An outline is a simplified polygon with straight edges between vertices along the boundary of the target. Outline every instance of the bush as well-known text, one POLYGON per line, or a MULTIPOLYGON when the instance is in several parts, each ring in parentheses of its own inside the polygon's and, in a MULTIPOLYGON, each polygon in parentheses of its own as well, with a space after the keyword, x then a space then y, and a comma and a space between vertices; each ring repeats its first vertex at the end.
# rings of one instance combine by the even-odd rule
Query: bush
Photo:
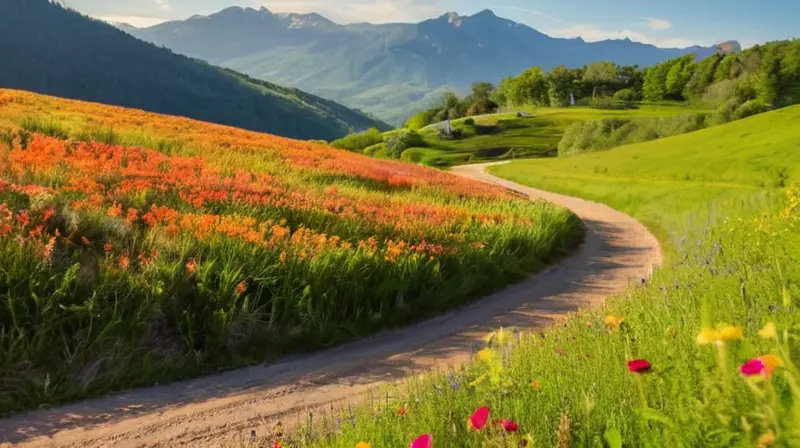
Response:
POLYGON ((730 98, 717 108, 712 117, 711 121, 713 125, 724 124, 734 120, 734 112, 739 108, 740 104, 739 100, 736 98, 730 98))
POLYGON ((422 161, 424 154, 424 150, 421 148, 411 148, 404 151, 401 156, 401 160, 412 163, 419 163, 422 161))
POLYGON ((474 126, 475 124, 475 120, 472 118, 468 118, 464 120, 464 125, 469 126, 474 126))
POLYGON ((387 155, 392 158, 399 159, 404 151, 409 148, 416 147, 424 147, 425 143, 422 137, 417 132, 408 130, 402 130, 388 136, 386 142, 387 155))
POLYGON ((768 111, 771 108, 761 100, 755 99, 746 102, 742 104, 737 108, 733 114, 734 119, 742 119, 754 115, 768 111))
POLYGON ((678 135, 702 129, 708 126, 711 120, 708 114, 701 113, 696 114, 628 120, 613 119, 579 122, 568 127, 559 145, 559 154, 564 155, 609 149, 618 146, 678 135))
POLYGON ((559 146, 559 155, 565 155, 604 149, 610 147, 607 142, 609 135, 629 123, 629 120, 613 119, 606 119, 604 120, 598 120, 578 122, 571 125, 566 129, 559 146))
POLYGON ((633 102, 641 100, 641 96, 636 90, 631 88, 627 88, 616 92, 613 97, 614 102, 633 102))
POLYGON ((381 151, 386 152, 386 144, 384 143, 379 143, 366 148, 361 152, 365 155, 372 157, 376 156, 377 151, 381 151))
POLYGON ((368 130, 360 133, 351 134, 338 140, 331 142, 331 146, 341 149, 357 152, 361 152, 366 148, 382 142, 383 141, 383 137, 380 131, 374 127, 368 130))

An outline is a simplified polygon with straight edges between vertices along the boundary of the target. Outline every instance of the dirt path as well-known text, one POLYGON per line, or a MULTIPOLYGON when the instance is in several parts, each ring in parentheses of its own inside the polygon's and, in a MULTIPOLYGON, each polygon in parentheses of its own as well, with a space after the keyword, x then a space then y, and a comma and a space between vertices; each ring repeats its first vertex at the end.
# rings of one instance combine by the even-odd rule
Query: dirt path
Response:
POLYGON ((579 307, 599 304, 608 296, 622 292, 631 282, 640 283, 661 261, 661 252, 657 241, 643 226, 628 216, 600 204, 532 189, 494 177, 484 171, 484 164, 456 168, 458 174, 497 184, 568 207, 584 221, 589 229, 585 243, 574 255, 519 284, 450 313, 399 331, 389 332, 314 355, 290 359, 274 365, 253 367, 189 381, 139 390, 48 410, 37 411, 0 421, 0 443, 9 442, 21 446, 131 447, 146 446, 215 446, 233 439, 248 439, 253 428, 262 436, 277 421, 282 420, 285 427, 305 417, 308 411, 356 400, 373 387, 414 373, 464 362, 486 333, 501 326, 528 329, 542 328, 579 307))

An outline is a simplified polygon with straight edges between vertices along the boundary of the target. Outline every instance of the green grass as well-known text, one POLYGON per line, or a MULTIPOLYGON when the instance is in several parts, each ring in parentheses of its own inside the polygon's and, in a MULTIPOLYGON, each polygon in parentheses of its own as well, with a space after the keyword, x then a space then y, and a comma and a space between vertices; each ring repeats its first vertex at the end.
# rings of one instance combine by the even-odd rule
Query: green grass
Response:
POLYGON ((0 89, 0 415, 263 362, 326 347, 437 314, 513 282, 568 252, 580 239, 583 230, 571 212, 425 167, 377 160, 325 146, 173 117, 0 89))
POLYGON ((475 361, 454 372, 413 379, 392 392, 392 396, 342 416, 347 424, 311 438, 302 432, 299 446, 351 447, 361 440, 376 446, 405 446, 420 433, 432 433, 437 447, 517 447, 524 436, 531 446, 753 447, 775 436, 775 447, 800 445, 800 374, 795 365, 800 353, 800 302, 800 188, 780 187, 800 180, 800 150, 797 145, 798 106, 683 136, 596 153, 556 159, 520 161, 491 168, 494 173, 523 184, 597 200, 635 216, 655 231, 668 253, 667 262, 644 287, 634 287, 600 309, 580 311, 565 325, 487 348, 475 361), (520 424, 520 433, 509 436, 494 432, 469 433, 464 422, 478 406, 490 406, 493 418, 511 418, 520 424), (738 371, 743 362, 765 354, 777 354, 787 363, 768 380, 743 377, 738 371), (700 331, 728 325, 743 329, 744 340, 701 346, 695 340, 700 331), (626 362, 641 357, 654 365, 651 373, 640 376, 627 371, 626 362), (779 339, 759 337, 758 333, 769 322, 775 322, 779 339), (606 328, 605 317, 609 315, 625 318, 621 329, 606 328), (774 168, 786 168, 778 183, 773 175, 774 168), (406 416, 398 416, 397 408, 407 406, 406 416))
POLYGON ((424 138, 427 145, 421 163, 432 166, 443 167, 468 163, 532 157, 542 157, 555 155, 564 132, 569 125, 578 121, 593 120, 616 117, 625 118, 674 115, 693 110, 688 106, 654 106, 646 105, 638 109, 608 110, 581 107, 563 108, 523 108, 519 110, 534 115, 530 117, 517 117, 517 111, 474 118, 476 126, 464 125, 465 118, 453 120, 452 125, 463 132, 462 138, 454 140, 440 139, 435 126, 429 126, 419 131, 424 138))

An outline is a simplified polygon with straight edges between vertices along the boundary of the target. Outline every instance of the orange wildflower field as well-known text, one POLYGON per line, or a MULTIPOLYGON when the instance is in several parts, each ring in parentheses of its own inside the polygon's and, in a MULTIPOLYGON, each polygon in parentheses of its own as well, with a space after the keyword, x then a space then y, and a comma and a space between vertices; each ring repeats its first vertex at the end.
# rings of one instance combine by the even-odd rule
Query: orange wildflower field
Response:
POLYGON ((0 298, 0 412, 6 413, 123 388, 187 377, 319 348, 423 318, 522 278, 580 241, 581 228, 576 218, 564 209, 532 201, 502 189, 419 166, 372 159, 316 143, 293 140, 180 118, 0 89, 0 298))

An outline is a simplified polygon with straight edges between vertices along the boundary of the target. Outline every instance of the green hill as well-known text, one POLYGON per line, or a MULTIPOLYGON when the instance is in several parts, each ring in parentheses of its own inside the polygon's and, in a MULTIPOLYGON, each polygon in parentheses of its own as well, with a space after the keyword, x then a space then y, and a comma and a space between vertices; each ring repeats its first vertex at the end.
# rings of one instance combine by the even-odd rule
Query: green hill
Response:
MULTIPOLYGON (((418 131, 426 147, 408 149, 408 153, 417 153, 417 161, 426 165, 440 167, 496 160, 536 157, 547 157, 556 155, 559 143, 568 127, 575 122, 611 118, 638 118, 667 116, 691 113, 697 110, 685 105, 663 106, 648 106, 644 105, 637 109, 610 110, 584 107, 531 109, 522 115, 515 112, 473 117, 471 123, 468 118, 452 120, 452 126, 461 133, 458 138, 452 139, 440 137, 439 129, 443 128, 443 124, 429 126, 418 131)), ((405 160, 413 160, 409 155, 405 155, 405 160)))
POLYGON ((418 434, 431 433, 438 447, 525 446, 668 446, 695 447, 797 446, 800 441, 800 371, 797 367, 800 356, 800 305, 800 105, 688 134, 589 154, 515 162, 490 168, 495 174, 530 186, 600 201, 640 219, 656 233, 667 253, 667 261, 643 287, 633 287, 620 297, 610 299, 602 308, 585 310, 543 334, 509 339, 508 346, 491 345, 480 352, 477 360, 450 375, 436 374, 387 392, 395 400, 377 402, 348 413, 351 423, 312 446, 346 448, 360 441, 400 447, 418 434), (498 430, 468 431, 461 422, 482 405, 491 408, 491 418, 509 418, 519 427, 514 434, 498 430), (647 372, 632 373, 633 360, 648 361, 647 372), (405 406, 404 417, 399 420, 393 410, 405 406))
POLYGON ((0 51, 3 61, 0 65, 0 87, 28 90, 51 95, 98 102, 187 117, 295 138, 331 140, 356 131, 374 126, 388 130, 387 125, 362 113, 295 89, 285 88, 203 63, 138 40, 110 25, 84 16, 45 0, 4 0, 0 5, 0 51))

